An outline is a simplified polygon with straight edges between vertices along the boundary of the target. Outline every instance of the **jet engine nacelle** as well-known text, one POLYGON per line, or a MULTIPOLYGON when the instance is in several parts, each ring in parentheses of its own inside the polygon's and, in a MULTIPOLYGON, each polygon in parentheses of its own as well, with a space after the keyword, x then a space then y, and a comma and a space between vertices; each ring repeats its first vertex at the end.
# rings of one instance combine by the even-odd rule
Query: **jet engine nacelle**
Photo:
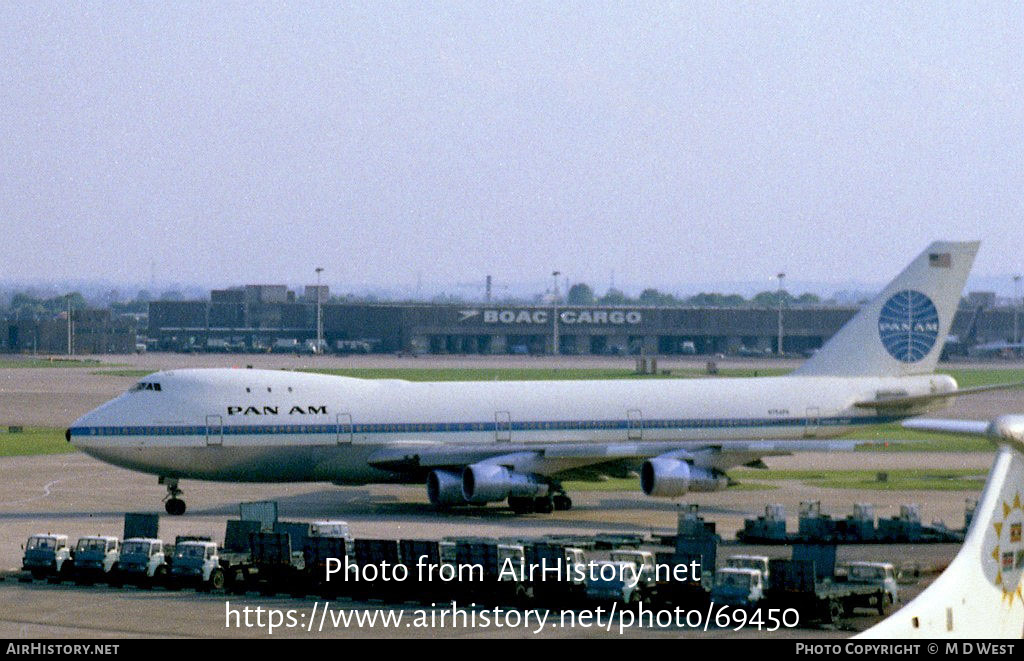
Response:
POLYGON ((680 496, 690 492, 705 492, 723 490, 727 485, 727 479, 706 468, 697 467, 684 460, 666 457, 657 457, 645 461, 641 469, 641 486, 644 493, 649 496, 664 497, 680 496))
POLYGON ((547 494, 549 485, 536 476, 514 472, 501 465, 484 463, 478 463, 466 467, 462 473, 461 494, 466 501, 475 502, 487 502, 504 500, 510 496, 542 496, 547 494))
POLYGON ((466 504, 466 500, 462 493, 462 476, 457 472, 445 470, 433 470, 428 475, 426 484, 428 497, 432 505, 439 507, 466 504))

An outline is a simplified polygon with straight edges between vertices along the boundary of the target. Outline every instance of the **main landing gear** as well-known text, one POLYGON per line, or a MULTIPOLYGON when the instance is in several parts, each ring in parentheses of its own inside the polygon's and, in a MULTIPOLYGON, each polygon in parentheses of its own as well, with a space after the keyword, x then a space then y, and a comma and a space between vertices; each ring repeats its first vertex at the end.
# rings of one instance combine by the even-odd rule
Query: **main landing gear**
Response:
POLYGON ((563 490, 559 492, 540 497, 509 496, 508 501, 509 506, 515 514, 524 514, 535 513, 546 514, 556 511, 565 511, 572 508, 572 500, 563 490))
POLYGON ((170 478, 160 477, 158 483, 166 485, 167 493, 164 499, 165 501, 165 511, 170 515, 175 516, 179 516, 184 514, 186 510, 186 503, 178 497, 184 493, 178 487, 178 478, 170 478))

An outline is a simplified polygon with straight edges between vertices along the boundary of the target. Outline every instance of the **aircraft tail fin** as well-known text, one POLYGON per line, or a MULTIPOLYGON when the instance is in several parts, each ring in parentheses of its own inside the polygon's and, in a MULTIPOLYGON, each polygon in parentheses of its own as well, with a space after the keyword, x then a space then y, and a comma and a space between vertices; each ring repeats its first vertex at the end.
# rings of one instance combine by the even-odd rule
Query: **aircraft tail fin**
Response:
MULTIPOLYGON (((871 638, 928 638, 949 637, 1024 638, 1024 592, 1021 587, 1024 570, 1024 544, 1021 539, 1024 520, 1024 415, 997 417, 983 433, 1001 444, 961 550, 944 572, 916 598, 897 612, 860 635, 871 638)), ((967 432, 978 434, 976 429, 967 432)))
POLYGON ((930 373, 934 370, 959 303, 966 279, 979 246, 979 242, 942 242, 933 243, 903 270, 874 300, 867 304, 793 374, 799 375, 828 376, 898 376, 930 373))

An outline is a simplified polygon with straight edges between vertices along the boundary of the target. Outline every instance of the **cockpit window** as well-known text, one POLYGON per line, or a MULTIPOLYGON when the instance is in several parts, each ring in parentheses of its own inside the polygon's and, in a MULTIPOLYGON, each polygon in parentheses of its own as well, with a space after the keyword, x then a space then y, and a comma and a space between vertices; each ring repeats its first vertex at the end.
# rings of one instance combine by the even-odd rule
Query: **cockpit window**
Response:
POLYGON ((161 391, 161 384, 157 382, 138 382, 135 387, 134 390, 138 391, 142 390, 161 391))

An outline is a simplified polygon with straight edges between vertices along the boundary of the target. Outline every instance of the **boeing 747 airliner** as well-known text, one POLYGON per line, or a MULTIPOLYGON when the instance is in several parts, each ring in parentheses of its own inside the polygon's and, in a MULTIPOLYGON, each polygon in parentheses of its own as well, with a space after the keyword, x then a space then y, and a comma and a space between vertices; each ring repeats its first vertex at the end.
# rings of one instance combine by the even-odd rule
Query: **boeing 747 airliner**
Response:
POLYGON ((238 369, 186 369, 155 373, 142 379, 135 388, 78 419, 68 430, 68 440, 90 455, 116 465, 157 475, 167 488, 166 510, 173 515, 185 512, 180 479, 252 482, 423 483, 432 502, 439 507, 505 501, 518 513, 545 512, 572 507, 560 481, 639 470, 645 494, 670 497, 725 488, 729 468, 796 451, 850 448, 852 442, 826 440, 853 429, 921 414, 953 396, 975 391, 959 389, 953 378, 933 373, 978 247, 978 242, 935 242, 922 253, 797 371, 782 377, 584 381, 415 383, 399 380, 370 380, 280 371, 238 369))

